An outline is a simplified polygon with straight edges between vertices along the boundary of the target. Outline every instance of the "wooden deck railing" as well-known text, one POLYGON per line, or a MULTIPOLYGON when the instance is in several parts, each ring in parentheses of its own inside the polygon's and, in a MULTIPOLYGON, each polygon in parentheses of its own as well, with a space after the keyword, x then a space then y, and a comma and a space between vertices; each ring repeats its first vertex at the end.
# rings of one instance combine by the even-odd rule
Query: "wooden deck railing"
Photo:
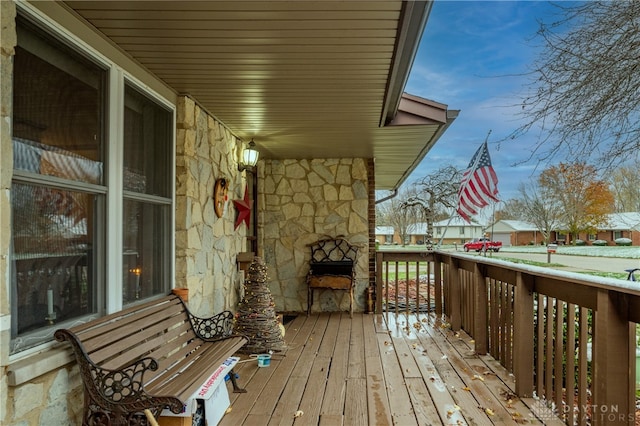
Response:
POLYGON ((520 265, 489 258, 448 252, 378 251, 376 265, 376 312, 433 312, 438 316, 444 314, 453 331, 462 329, 474 338, 476 354, 490 354, 515 376, 518 397, 540 397, 540 410, 553 410, 566 424, 588 425, 635 424, 635 401, 636 323, 640 322, 640 286, 618 280, 550 270, 546 268, 520 265))

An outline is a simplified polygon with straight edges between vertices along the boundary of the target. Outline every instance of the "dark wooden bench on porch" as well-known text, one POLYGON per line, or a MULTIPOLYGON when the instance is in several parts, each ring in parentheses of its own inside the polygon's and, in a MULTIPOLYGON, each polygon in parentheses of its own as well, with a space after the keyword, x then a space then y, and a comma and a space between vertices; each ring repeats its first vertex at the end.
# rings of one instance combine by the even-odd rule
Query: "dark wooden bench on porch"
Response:
POLYGON ((335 238, 327 238, 319 240, 309 245, 311 252, 310 269, 307 276, 308 296, 307 315, 310 314, 313 303, 313 295, 314 289, 328 289, 349 291, 350 301, 350 315, 353 316, 353 291, 355 283, 355 264, 357 259, 358 247, 350 243, 344 237, 337 237, 335 238))
MULTIPOLYGON (((70 329, 58 329, 55 334, 57 340, 71 343, 82 375, 85 396, 84 425, 131 425, 146 424, 146 408, 156 417, 165 407, 177 414, 182 412, 184 403, 228 357, 235 353, 249 341, 245 336, 232 335, 233 313, 226 311, 209 318, 199 318, 190 313, 183 301, 178 296, 169 295, 86 323, 70 329)), ((235 374, 232 370, 230 376, 236 392, 242 392, 235 380, 235 374)))

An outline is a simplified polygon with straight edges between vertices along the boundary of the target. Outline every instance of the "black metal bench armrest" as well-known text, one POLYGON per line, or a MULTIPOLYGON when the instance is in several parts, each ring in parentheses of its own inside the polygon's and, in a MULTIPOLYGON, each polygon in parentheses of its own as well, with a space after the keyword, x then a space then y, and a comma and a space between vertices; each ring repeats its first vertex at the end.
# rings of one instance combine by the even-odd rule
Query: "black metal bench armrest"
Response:
POLYGON ((146 393, 143 384, 144 373, 148 370, 155 371, 158 367, 157 361, 152 358, 143 358, 132 362, 118 369, 106 369, 96 365, 89 358, 75 334, 65 329, 55 331, 55 338, 59 341, 67 341, 71 344, 80 369, 86 391, 96 404, 90 407, 91 412, 86 416, 100 419, 105 413, 104 408, 113 412, 129 413, 149 409, 157 415, 163 408, 168 407, 171 411, 177 414, 183 410, 183 403, 178 398, 167 396, 152 396, 146 393))
POLYGON ((211 317, 207 318, 198 317, 189 312, 189 319, 195 334, 202 339, 208 341, 216 340, 221 338, 225 338, 232 335, 234 316, 232 312, 228 311, 223 311, 211 317))

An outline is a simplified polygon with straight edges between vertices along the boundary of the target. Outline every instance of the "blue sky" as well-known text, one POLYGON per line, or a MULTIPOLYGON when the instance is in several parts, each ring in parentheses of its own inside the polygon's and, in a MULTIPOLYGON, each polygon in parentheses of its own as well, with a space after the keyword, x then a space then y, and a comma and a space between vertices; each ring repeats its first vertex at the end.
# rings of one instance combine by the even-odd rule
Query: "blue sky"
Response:
POLYGON ((497 143, 518 126, 517 111, 527 78, 521 75, 529 70, 535 57, 537 40, 533 38, 539 26, 538 21, 551 22, 557 17, 558 9, 548 2, 536 1, 457 1, 435 0, 405 91, 409 93, 446 104, 451 109, 461 110, 458 117, 406 182, 412 183, 441 166, 451 164, 461 169, 466 168, 475 151, 491 131, 488 141, 492 163, 499 179, 500 200, 517 197, 517 184, 536 175, 541 170, 533 160, 517 165, 528 158, 534 141, 534 136, 497 143))

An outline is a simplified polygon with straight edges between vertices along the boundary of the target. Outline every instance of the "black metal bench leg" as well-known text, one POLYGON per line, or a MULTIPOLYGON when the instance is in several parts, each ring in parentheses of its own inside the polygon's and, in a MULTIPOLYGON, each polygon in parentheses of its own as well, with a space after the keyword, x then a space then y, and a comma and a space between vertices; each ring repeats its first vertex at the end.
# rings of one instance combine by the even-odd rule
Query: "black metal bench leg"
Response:
POLYGON ((232 382, 233 390, 234 393, 246 393, 247 391, 246 389, 242 388, 240 388, 237 382, 235 372, 232 368, 229 373, 231 382, 232 382))

